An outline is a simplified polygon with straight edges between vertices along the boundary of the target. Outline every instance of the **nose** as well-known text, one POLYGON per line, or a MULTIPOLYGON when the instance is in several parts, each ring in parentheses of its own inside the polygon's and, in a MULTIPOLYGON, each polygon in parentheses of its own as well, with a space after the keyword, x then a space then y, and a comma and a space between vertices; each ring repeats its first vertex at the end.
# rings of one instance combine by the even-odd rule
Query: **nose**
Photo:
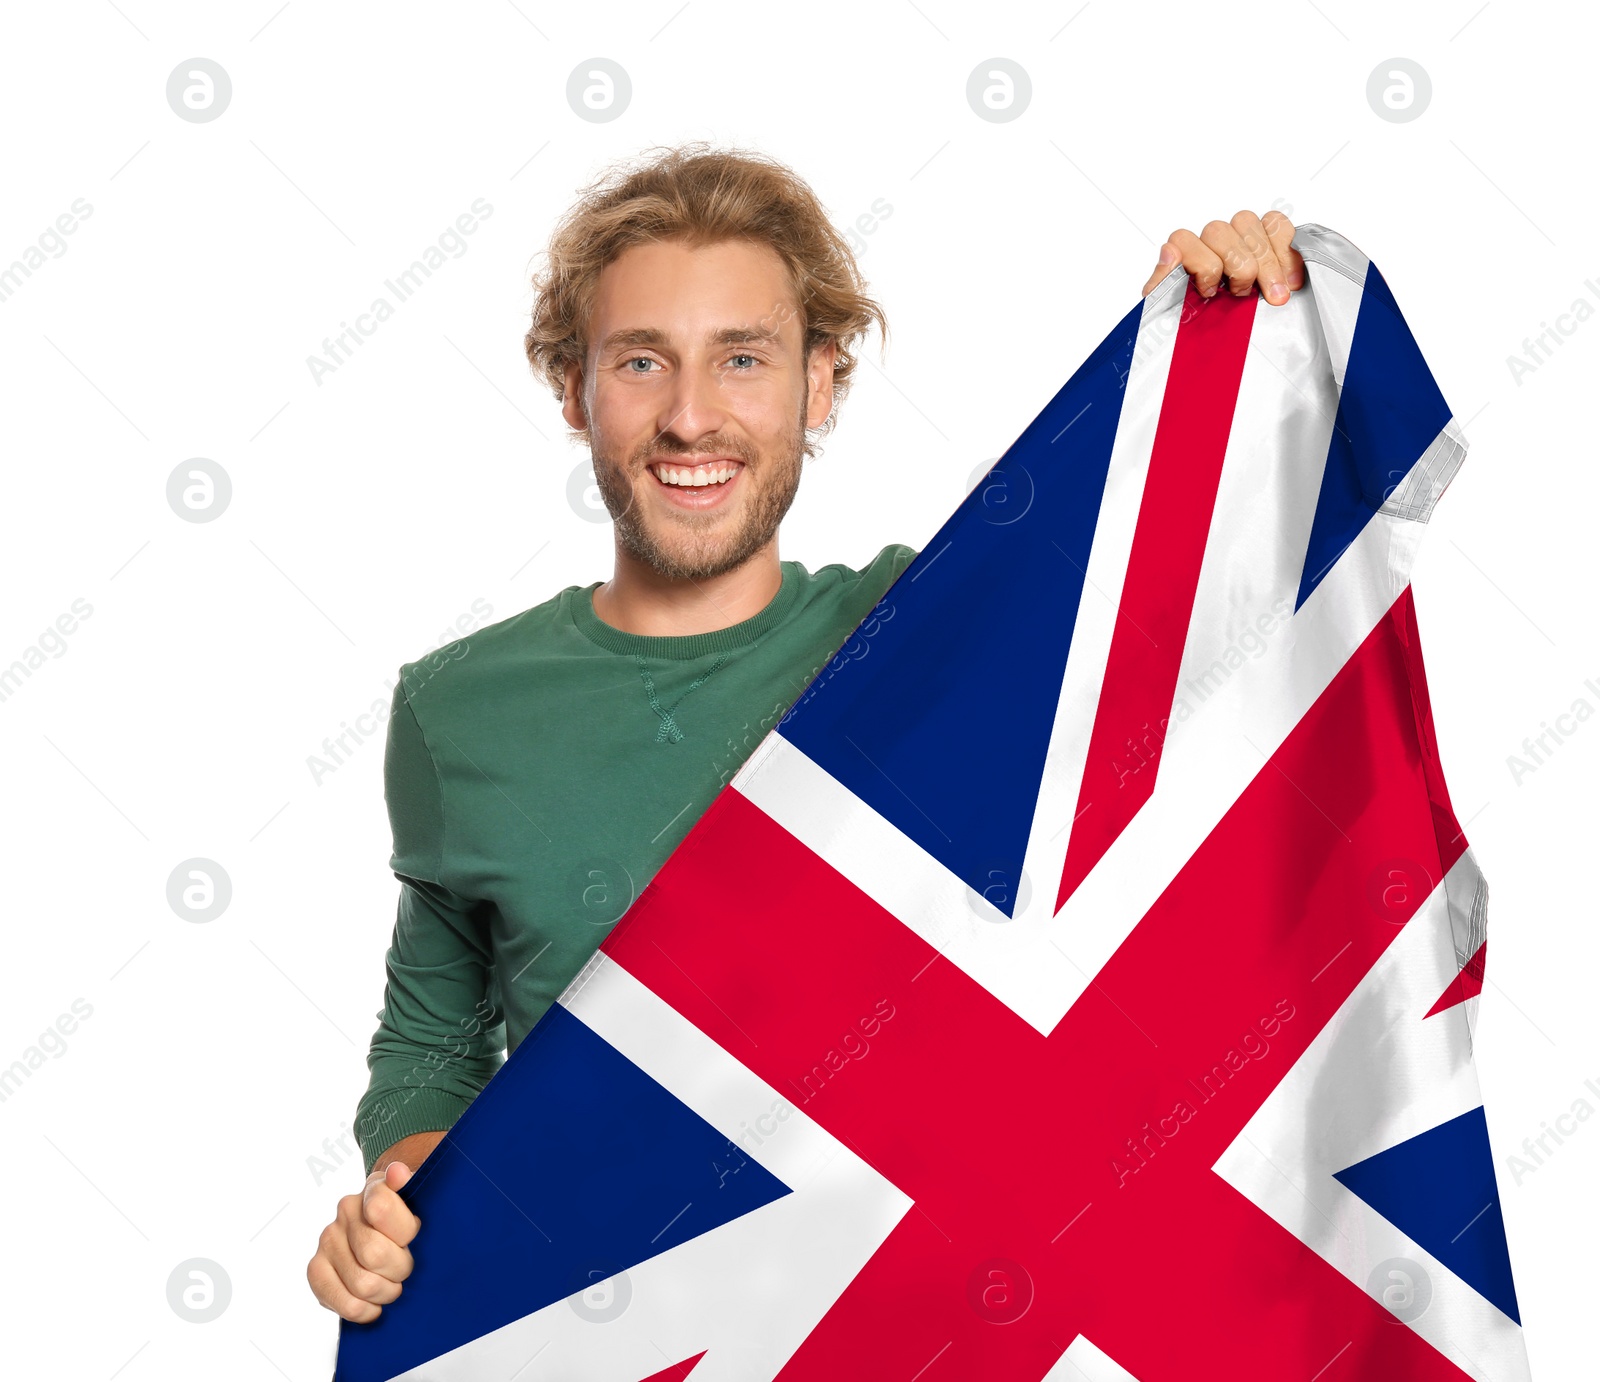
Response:
POLYGON ((726 401, 717 371, 710 362, 685 362, 676 373, 671 387, 663 393, 663 410, 658 419, 658 433, 663 436, 670 435, 689 446, 721 430, 727 422, 726 401))

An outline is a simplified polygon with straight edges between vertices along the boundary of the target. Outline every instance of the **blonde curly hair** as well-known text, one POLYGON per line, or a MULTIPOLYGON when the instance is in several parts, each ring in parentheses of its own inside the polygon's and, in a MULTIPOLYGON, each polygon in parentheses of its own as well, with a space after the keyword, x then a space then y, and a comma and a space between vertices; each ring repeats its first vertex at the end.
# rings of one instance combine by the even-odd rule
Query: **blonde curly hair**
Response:
POLYGON ((834 408, 816 435, 830 431, 854 374, 858 359, 851 348, 875 323, 886 346, 889 326, 881 306, 869 296, 854 255, 809 185, 780 162, 753 151, 714 148, 702 140, 674 146, 657 146, 611 167, 581 192, 550 237, 543 268, 533 276, 534 304, 524 346, 530 365, 560 401, 564 396, 566 365, 585 366, 587 346, 586 330, 602 270, 629 247, 644 242, 678 240, 694 246, 734 239, 767 244, 784 260, 799 309, 805 357, 830 340, 837 346, 833 369, 834 408))

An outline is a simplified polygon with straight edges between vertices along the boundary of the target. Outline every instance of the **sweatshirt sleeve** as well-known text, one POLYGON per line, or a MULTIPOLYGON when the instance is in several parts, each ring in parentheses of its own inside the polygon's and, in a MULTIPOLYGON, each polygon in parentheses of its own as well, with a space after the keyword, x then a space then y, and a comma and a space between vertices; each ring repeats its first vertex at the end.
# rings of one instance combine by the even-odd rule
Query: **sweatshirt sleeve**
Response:
POLYGON ((504 1060, 505 1025, 493 983, 493 949, 488 927, 491 905, 453 892, 444 876, 446 817, 440 776, 406 692, 403 668, 388 720, 383 787, 394 841, 390 864, 401 885, 395 927, 387 953, 384 999, 367 1058, 369 1084, 358 1104, 354 1127, 368 1173, 380 1154, 402 1138, 418 1132, 449 1129, 504 1060))

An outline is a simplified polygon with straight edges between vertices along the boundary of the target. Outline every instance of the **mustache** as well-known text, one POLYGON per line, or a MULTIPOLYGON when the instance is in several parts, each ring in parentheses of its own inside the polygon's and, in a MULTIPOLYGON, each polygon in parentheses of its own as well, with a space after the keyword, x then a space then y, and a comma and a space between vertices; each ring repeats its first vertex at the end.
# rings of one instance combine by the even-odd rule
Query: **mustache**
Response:
POLYGON ((711 456, 732 456, 748 465, 757 458, 757 447, 729 442, 713 444, 702 444, 691 448, 662 442, 658 440, 639 449, 632 459, 641 466, 654 459, 673 459, 692 460, 698 457, 711 456))

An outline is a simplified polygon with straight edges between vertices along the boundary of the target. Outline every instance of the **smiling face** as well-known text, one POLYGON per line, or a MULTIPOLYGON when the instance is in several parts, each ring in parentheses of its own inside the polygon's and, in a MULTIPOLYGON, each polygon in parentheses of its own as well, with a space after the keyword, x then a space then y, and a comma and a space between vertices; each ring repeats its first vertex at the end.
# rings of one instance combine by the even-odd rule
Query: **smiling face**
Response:
POLYGON ((799 486, 807 427, 820 427, 832 407, 833 342, 804 355, 804 328, 788 273, 780 257, 766 245, 734 240, 695 247, 667 240, 630 247, 603 269, 589 325, 586 366, 568 365, 563 413, 570 426, 588 432, 597 485, 614 523, 619 547, 665 578, 704 580, 733 570, 772 542, 799 486))

